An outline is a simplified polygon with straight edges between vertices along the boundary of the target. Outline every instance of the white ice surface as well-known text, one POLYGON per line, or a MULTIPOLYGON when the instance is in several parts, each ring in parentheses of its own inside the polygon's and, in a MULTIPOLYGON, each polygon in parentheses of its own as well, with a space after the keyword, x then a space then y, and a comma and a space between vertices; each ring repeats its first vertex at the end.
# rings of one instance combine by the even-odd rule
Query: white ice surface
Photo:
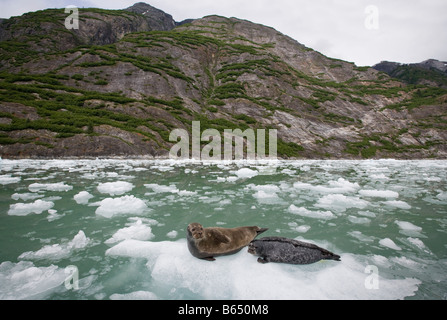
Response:
POLYGON ((130 239, 141 240, 151 240, 154 236, 151 227, 147 225, 146 226, 140 218, 136 222, 130 223, 128 227, 123 228, 114 233, 112 237, 105 241, 106 244, 113 244, 121 241, 130 239))
POLYGON ((115 182, 110 182, 102 183, 98 185, 97 189, 100 193, 107 194, 111 195, 112 196, 122 195, 130 191, 134 188, 134 185, 131 183, 123 181, 117 181, 115 182))
POLYGON ((21 200, 26 201, 33 200, 44 197, 44 195, 35 193, 25 193, 21 194, 17 193, 14 193, 11 197, 12 199, 17 200, 21 200))
POLYGON ((329 181, 327 186, 322 185, 318 185, 314 186, 314 185, 308 183, 296 182, 292 185, 296 189, 303 189, 316 192, 323 193, 339 193, 337 194, 351 193, 356 191, 361 188, 358 183, 352 183, 340 177, 337 181, 329 181))
POLYGON ((379 244, 385 247, 387 247, 394 250, 401 251, 402 249, 402 248, 395 244, 395 242, 389 238, 384 238, 379 241, 379 244))
POLYGON ((28 187, 31 192, 48 191, 55 191, 59 192, 64 191, 66 192, 73 189, 73 186, 67 185, 63 182, 58 182, 60 183, 50 183, 46 184, 40 183, 34 183, 30 185, 28 187))
POLYGON ((54 205, 54 203, 50 201, 44 201, 39 199, 31 203, 21 203, 11 204, 8 213, 8 215, 19 216, 25 216, 33 213, 36 214, 40 214, 44 211, 51 209, 54 205))
POLYGON ((82 191, 80 192, 74 196, 74 200, 79 204, 88 204, 89 200, 94 197, 94 196, 89 193, 90 192, 84 191, 82 191))
POLYGON ((54 265, 51 265, 47 267, 36 267, 31 261, 21 261, 17 263, 7 261, 0 264, 0 300, 11 300, 34 299, 43 299, 57 288, 62 286, 66 277, 64 270, 54 265))
POLYGON ((73 239, 67 243, 56 244, 50 245, 46 245, 40 249, 36 251, 30 251, 22 253, 18 258, 21 260, 45 260, 58 261, 64 259, 68 257, 76 250, 82 249, 88 246, 91 241, 85 234, 83 231, 79 231, 77 235, 73 239))
POLYGON ((390 279, 380 278, 380 290, 370 290, 365 287, 365 282, 369 274, 365 273, 365 266, 356 255, 348 254, 342 254, 341 262, 326 261, 306 266, 299 266, 280 264, 259 264, 256 258, 248 253, 245 249, 235 255, 217 258, 215 262, 202 261, 191 256, 187 248, 186 241, 183 239, 175 242, 149 242, 133 240, 126 240, 107 250, 106 255, 111 256, 135 258, 143 258, 147 260, 148 275, 152 280, 153 284, 166 293, 168 299, 176 299, 192 296, 196 296, 202 299, 233 300, 298 299, 402 299, 408 296, 413 296, 421 281, 412 278, 390 279))
POLYGON ((141 215, 149 210, 150 210, 147 206, 144 201, 132 195, 130 196, 125 196, 118 198, 107 198, 103 200, 99 203, 99 207, 96 209, 95 213, 106 218, 111 218, 116 215, 141 215))
POLYGON ((0 178, 0 184, 4 185, 16 183, 20 181, 22 179, 19 177, 13 177, 10 175, 1 175, 0 178))
POLYGON ((338 212, 344 212, 350 208, 356 208, 363 209, 367 207, 369 203, 368 201, 361 199, 357 197, 350 196, 346 196, 342 194, 330 194, 324 196, 318 200, 315 206, 318 207, 338 212))
POLYGON ((151 189, 156 193, 178 193, 180 190, 173 185, 168 186, 156 184, 145 184, 144 186, 147 188, 151 189))
POLYGON ((253 170, 248 168, 242 168, 235 172, 236 176, 240 179, 248 179, 258 175, 259 173, 257 170, 253 170))
POLYGON ((303 207, 298 207, 293 204, 289 206, 288 210, 290 213, 305 217, 317 219, 330 219, 335 218, 335 215, 330 211, 318 211, 309 210, 303 207))
POLYGON ((410 222, 402 221, 397 220, 397 221, 394 222, 399 226, 400 229, 410 231, 418 231, 418 232, 422 231, 422 228, 411 223, 410 222))
POLYGON ((391 200, 387 201, 382 202, 388 206, 403 209, 411 209, 411 205, 403 201, 397 200, 391 200))
POLYGON ((370 197, 389 198, 397 198, 399 197, 399 193, 394 191, 388 190, 360 190, 359 193, 360 195, 370 197))

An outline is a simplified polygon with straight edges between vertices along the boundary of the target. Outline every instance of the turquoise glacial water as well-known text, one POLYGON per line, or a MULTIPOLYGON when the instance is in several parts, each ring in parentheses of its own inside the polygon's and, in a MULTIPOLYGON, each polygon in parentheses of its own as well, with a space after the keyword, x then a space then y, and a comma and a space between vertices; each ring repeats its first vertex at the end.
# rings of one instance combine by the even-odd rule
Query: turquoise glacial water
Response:
POLYGON ((403 161, 387 160, 365 161, 283 161, 272 163, 244 162, 220 162, 210 163, 162 160, 1 160, 0 172, 0 299, 447 299, 447 161, 403 161), (235 255, 219 258, 214 262, 201 261, 191 256, 186 247, 186 226, 193 221, 207 226, 229 227, 258 225, 270 229, 263 236, 282 236, 315 243, 341 255, 341 262, 325 261, 310 265, 259 264, 245 249, 235 255))

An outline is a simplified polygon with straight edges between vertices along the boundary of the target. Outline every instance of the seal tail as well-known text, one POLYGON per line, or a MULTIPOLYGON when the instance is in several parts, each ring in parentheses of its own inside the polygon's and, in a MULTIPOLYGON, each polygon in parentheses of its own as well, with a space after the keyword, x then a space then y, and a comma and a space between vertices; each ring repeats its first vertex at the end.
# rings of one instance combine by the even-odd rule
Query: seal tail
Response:
POLYGON ((259 228, 257 231, 257 235, 259 235, 267 231, 268 230, 270 229, 266 228, 259 228))

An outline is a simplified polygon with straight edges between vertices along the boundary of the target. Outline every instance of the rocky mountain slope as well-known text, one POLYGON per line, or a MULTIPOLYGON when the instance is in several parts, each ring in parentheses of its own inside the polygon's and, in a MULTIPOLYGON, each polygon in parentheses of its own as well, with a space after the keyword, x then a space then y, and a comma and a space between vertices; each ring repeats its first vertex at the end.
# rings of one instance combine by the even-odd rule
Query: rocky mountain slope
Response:
POLYGON ((63 9, 52 9, 30 13, 3 21, 0 25, 0 154, 3 158, 38 157, 60 157, 135 156, 166 157, 173 143, 169 141, 169 133, 176 128, 191 130, 192 121, 200 121, 201 130, 214 128, 223 133, 224 129, 278 129, 278 154, 284 158, 443 158, 447 156, 446 133, 447 107, 447 90, 437 87, 408 85, 374 69, 327 57, 268 27, 240 19, 210 16, 180 25, 167 14, 140 3, 125 10, 80 9, 79 30, 67 30, 64 26, 66 15, 63 9))
POLYGON ((419 84, 447 88, 447 62, 440 61, 435 59, 430 59, 419 63, 411 64, 403 64, 395 62, 383 61, 373 66, 374 69, 385 72, 392 77, 400 80, 408 84, 419 84))

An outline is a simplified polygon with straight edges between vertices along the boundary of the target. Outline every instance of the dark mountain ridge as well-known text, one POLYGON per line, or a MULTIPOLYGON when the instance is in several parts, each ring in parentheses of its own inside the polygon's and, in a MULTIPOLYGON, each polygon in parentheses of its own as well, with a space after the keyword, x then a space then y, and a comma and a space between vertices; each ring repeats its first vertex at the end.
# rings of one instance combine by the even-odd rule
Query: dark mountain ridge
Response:
POLYGON ((419 84, 447 88, 447 62, 440 61, 435 59, 429 59, 419 63, 405 64, 395 62, 383 61, 373 66, 374 69, 385 72, 392 77, 401 80, 408 84, 419 84))
POLYGON ((167 157, 173 142, 169 141, 170 131, 179 128, 191 132, 192 121, 200 121, 201 130, 215 129, 223 133, 225 129, 278 129, 278 154, 284 158, 328 158, 332 159, 359 158, 446 158, 447 90, 423 85, 408 85, 374 69, 327 57, 268 27, 236 18, 209 16, 179 25, 167 14, 146 4, 139 3, 125 10, 79 9, 79 30, 67 30, 63 24, 67 16, 62 9, 51 9, 29 13, 6 20, 0 26, 0 154, 3 158, 50 157, 167 157))

